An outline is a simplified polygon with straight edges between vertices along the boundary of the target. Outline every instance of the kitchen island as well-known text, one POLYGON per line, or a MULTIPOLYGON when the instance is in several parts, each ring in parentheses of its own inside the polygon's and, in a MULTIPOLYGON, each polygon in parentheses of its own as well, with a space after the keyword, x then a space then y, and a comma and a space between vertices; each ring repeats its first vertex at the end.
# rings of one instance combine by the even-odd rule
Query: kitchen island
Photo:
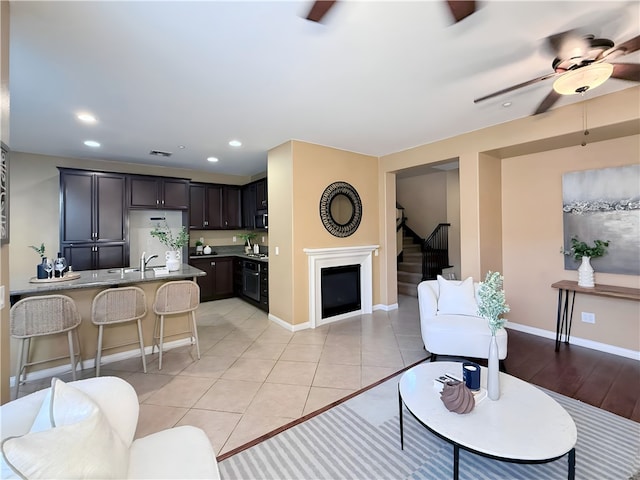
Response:
MULTIPOLYGON (((75 302, 82 319, 79 332, 84 368, 93 368, 97 343, 98 328, 91 323, 91 307, 93 299, 100 291, 121 286, 139 286, 146 295, 147 313, 142 320, 144 342, 147 355, 152 351, 155 316, 152 308, 157 288, 164 282, 186 279, 194 280, 207 274, 199 269, 183 263, 179 270, 163 274, 157 274, 153 267, 142 272, 134 268, 95 270, 72 272, 80 277, 66 281, 32 283, 27 279, 12 279, 10 291, 12 305, 22 297, 38 295, 59 294, 71 297, 75 302)), ((135 323, 110 326, 104 330, 104 347, 120 345, 103 353, 102 362, 106 375, 109 368, 108 363, 132 357, 139 357, 139 346, 135 343, 137 338, 135 323)), ((37 338, 32 350, 32 361, 68 355, 67 336, 63 335, 37 338)), ((165 350, 189 343, 188 326, 189 317, 186 313, 182 318, 177 316, 166 323, 165 336, 170 336, 169 341, 165 343, 165 350)), ((27 378, 32 379, 61 374, 70 370, 68 360, 62 359, 35 366, 29 373, 27 378)), ((11 349, 11 373, 15 372, 17 344, 12 338, 11 349)), ((157 356, 157 349, 153 358, 146 358, 152 371, 157 356)))

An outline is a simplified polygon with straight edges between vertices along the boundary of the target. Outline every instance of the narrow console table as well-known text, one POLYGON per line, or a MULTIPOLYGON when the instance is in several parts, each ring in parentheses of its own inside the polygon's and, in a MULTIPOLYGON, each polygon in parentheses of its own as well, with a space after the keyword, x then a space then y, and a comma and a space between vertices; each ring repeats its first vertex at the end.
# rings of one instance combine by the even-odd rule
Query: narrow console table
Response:
POLYGON ((630 287, 626 287, 597 284, 591 288, 579 286, 576 281, 562 280, 552 284, 552 288, 557 288, 559 292, 558 295, 557 318, 555 352, 559 351, 562 336, 564 331, 564 343, 569 344, 570 333, 576 292, 591 295, 626 299, 640 301, 640 289, 630 287), (571 305, 569 309, 569 298, 571 295, 571 305))

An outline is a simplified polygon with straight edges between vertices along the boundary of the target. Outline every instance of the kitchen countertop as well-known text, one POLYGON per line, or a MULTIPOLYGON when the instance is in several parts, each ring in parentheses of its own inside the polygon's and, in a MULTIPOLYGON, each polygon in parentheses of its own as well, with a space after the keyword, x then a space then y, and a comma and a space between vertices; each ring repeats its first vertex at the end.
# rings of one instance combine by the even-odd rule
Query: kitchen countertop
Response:
POLYGON ((58 291, 89 288, 105 288, 156 281, 189 279, 207 274, 201 270, 186 264, 182 264, 179 270, 157 276, 151 267, 143 272, 135 271, 124 273, 123 268, 81 271, 73 273, 80 274, 80 278, 72 280, 48 283, 30 283, 28 278, 11 281, 10 295, 15 296, 31 294, 46 294, 58 291))
POLYGON ((218 252, 214 254, 190 255, 188 260, 201 259, 213 258, 230 257, 235 257, 243 259, 251 260, 268 263, 268 256, 260 257, 249 255, 242 253, 235 252, 231 253, 218 252))

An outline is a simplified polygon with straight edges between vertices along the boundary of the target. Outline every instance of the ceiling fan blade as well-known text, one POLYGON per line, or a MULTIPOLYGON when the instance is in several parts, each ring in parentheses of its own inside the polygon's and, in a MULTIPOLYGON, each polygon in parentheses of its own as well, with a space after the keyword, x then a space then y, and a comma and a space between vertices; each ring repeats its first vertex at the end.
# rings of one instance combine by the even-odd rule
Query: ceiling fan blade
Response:
POLYGON ((545 98, 541 103, 536 110, 533 115, 535 115, 543 113, 550 109, 557 101, 560 97, 562 95, 558 93, 552 89, 550 93, 545 98))
POLYGON ((554 72, 537 78, 509 87, 493 93, 474 100, 474 103, 476 103, 516 90, 520 88, 540 82, 558 75, 558 73, 554 72))
POLYGON ((640 49, 640 35, 639 35, 615 47, 616 50, 622 49, 625 50, 625 54, 629 54, 636 51, 640 49))
POLYGON ((458 0, 449 0, 445 3, 447 3, 450 11, 456 23, 462 20, 476 11, 476 1, 458 0))
POLYGON ((336 2, 336 0, 319 0, 314 2, 312 6, 306 19, 312 21, 317 22, 321 22, 323 18, 336 2))
POLYGON ((614 68, 613 73, 611 77, 626 80, 640 82, 640 64, 622 63, 612 63, 614 68))

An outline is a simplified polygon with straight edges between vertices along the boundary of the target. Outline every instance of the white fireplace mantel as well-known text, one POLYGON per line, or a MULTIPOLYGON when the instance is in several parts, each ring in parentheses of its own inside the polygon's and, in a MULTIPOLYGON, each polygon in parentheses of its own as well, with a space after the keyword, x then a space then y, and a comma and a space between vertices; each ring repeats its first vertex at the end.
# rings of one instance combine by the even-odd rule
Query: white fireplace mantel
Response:
POLYGON ((373 305, 372 293, 373 287, 372 264, 372 253, 379 248, 379 244, 363 246, 340 247, 330 248, 306 248, 302 250, 308 255, 309 273, 309 323, 312 328, 356 315, 372 313, 373 305), (351 312, 323 319, 322 314, 321 283, 321 269, 347 265, 360 265, 361 309, 351 312))

